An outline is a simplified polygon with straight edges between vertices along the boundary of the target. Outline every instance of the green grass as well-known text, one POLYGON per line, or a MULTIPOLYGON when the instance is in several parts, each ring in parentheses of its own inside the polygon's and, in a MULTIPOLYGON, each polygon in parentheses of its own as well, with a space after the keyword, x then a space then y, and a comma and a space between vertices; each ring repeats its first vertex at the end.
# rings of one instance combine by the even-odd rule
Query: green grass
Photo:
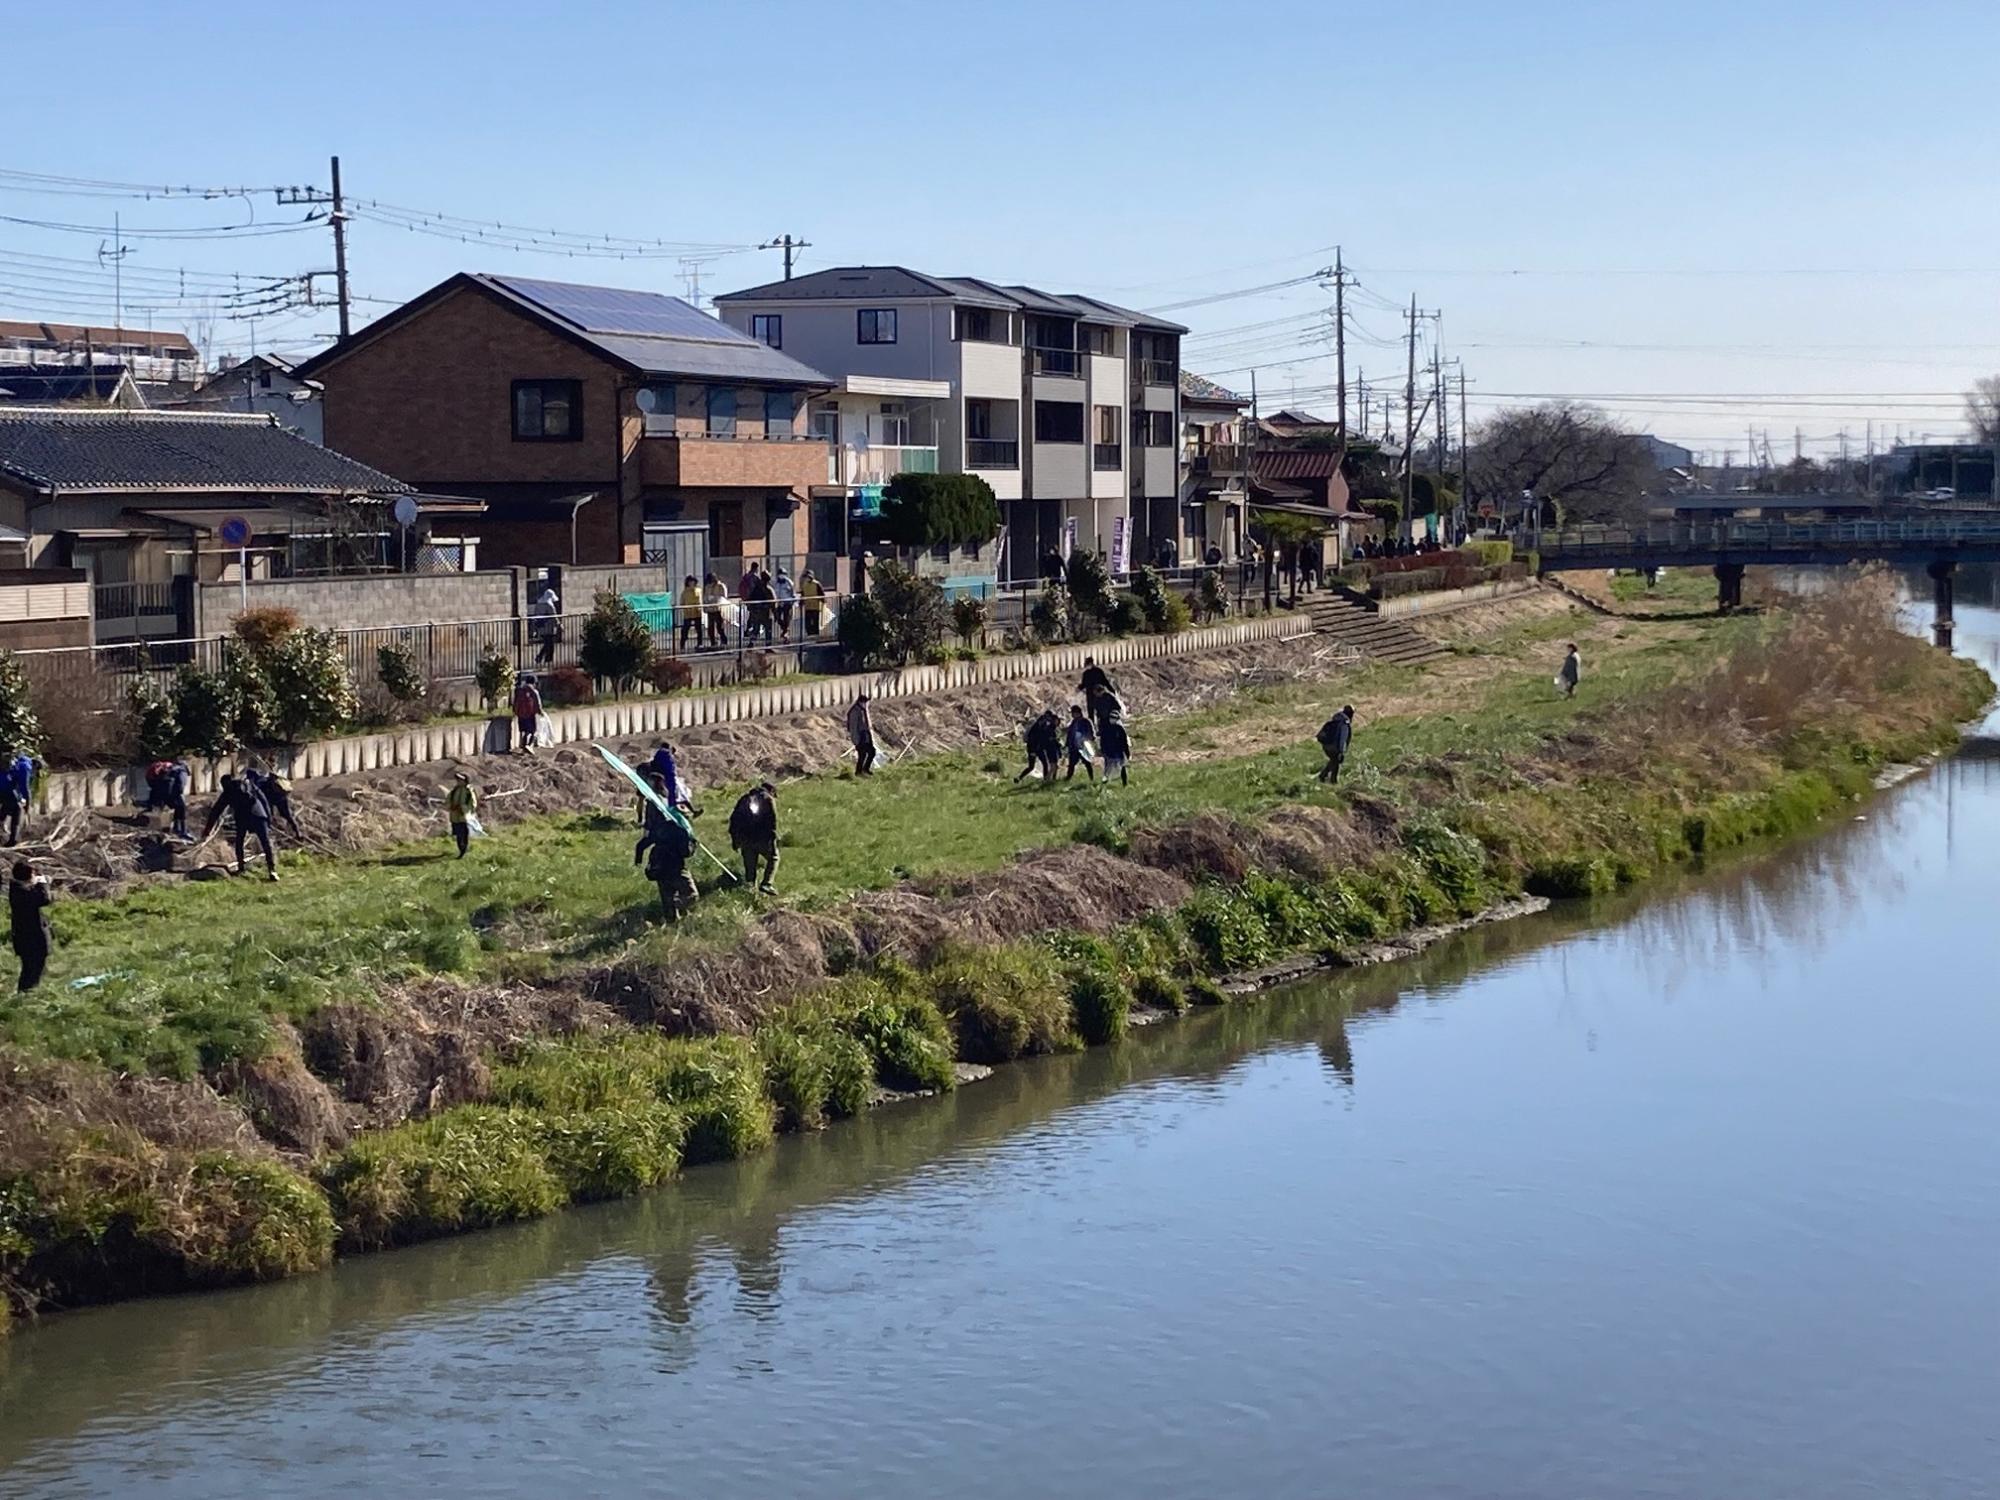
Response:
POLYGON ((1718 584, 1713 572, 1706 568, 1676 568, 1663 570, 1656 585, 1649 590, 1641 573, 1618 573, 1608 581, 1612 598, 1622 605, 1636 605, 1654 611, 1712 611, 1718 608, 1718 584))
MULTIPOLYGON (((713 864, 697 857, 704 897, 691 917, 669 930, 652 925, 657 897, 629 860, 635 832, 619 817, 597 814, 534 820, 498 828, 458 862, 445 839, 340 861, 286 857, 282 884, 248 880, 154 884, 112 901, 58 903, 52 914, 58 945, 45 986, 0 1012, 0 1039, 39 1054, 99 1061, 120 1070, 188 1077, 265 1048, 271 1018, 302 1015, 333 1000, 365 1001, 383 988, 429 975, 533 980, 628 954, 657 958, 731 940, 762 901, 727 883, 713 864)), ((1294 744, 1199 762, 1152 763, 1148 752, 1221 734, 1275 712, 1317 710, 1339 695, 1397 690, 1415 679, 1410 669, 1376 667, 1329 684, 1260 685, 1196 715, 1138 723, 1132 786, 1011 784, 1013 757, 990 773, 991 752, 954 753, 905 762, 871 778, 827 777, 789 784, 780 791, 783 900, 811 907, 917 876, 992 870, 1031 850, 1085 838, 1117 849, 1134 826, 1165 824, 1206 809, 1247 817, 1283 803, 1332 804, 1341 797, 1313 778, 1320 762, 1305 727, 1294 744)), ((1450 711, 1361 722, 1349 768, 1354 785, 1372 787, 1403 761, 1455 752, 1495 758, 1528 748, 1590 706, 1662 683, 1695 652, 1720 650, 1746 623, 1716 621, 1696 643, 1637 643, 1591 671, 1576 701, 1561 699, 1538 670, 1490 678, 1450 711)), ((696 827, 717 854, 729 859, 722 816, 713 813, 696 827)), ((1505 633, 1494 647, 1539 656, 1530 631, 1505 633)))

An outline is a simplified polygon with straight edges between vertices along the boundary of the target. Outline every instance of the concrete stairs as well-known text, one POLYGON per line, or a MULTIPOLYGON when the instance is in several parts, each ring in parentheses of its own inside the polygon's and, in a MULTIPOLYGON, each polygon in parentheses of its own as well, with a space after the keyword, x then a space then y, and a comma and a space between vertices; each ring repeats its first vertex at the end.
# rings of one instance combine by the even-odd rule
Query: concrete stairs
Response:
POLYGON ((1360 602, 1340 593, 1324 592, 1309 597, 1303 605, 1316 633, 1354 649, 1367 660, 1415 666, 1448 655, 1447 650, 1408 626, 1393 620, 1386 620, 1360 602))

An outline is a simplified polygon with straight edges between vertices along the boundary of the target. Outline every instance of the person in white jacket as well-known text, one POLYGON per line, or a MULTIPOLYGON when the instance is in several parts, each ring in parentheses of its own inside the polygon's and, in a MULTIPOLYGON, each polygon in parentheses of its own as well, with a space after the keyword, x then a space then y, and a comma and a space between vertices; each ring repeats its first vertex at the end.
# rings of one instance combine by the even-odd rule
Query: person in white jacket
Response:
POLYGON ((705 576, 702 591, 703 609, 707 624, 709 646, 727 647, 728 641, 725 625, 725 611, 729 595, 726 587, 715 573, 711 572, 705 576))

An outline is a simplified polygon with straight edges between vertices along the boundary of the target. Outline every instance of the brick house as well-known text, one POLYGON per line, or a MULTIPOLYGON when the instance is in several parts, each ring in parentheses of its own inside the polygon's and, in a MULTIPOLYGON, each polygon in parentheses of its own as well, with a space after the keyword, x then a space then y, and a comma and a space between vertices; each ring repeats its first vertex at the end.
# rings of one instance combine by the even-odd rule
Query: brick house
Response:
POLYGON ((668 295, 462 272, 298 367, 296 376, 322 384, 326 443, 428 491, 485 500, 481 553, 486 566, 663 562, 674 576, 712 566, 732 579, 744 559, 803 553, 807 543, 803 509, 811 488, 829 480, 829 445, 808 435, 805 399, 832 384, 814 370, 668 295))

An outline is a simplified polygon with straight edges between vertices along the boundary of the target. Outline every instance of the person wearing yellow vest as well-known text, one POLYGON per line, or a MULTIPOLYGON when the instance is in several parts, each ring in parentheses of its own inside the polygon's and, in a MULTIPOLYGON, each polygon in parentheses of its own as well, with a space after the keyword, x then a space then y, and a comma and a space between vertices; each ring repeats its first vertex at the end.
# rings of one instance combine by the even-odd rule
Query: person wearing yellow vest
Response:
POLYGON ((464 858, 468 849, 478 801, 477 793, 470 782, 468 772, 457 771, 446 799, 447 812, 452 834, 460 859, 464 858))

